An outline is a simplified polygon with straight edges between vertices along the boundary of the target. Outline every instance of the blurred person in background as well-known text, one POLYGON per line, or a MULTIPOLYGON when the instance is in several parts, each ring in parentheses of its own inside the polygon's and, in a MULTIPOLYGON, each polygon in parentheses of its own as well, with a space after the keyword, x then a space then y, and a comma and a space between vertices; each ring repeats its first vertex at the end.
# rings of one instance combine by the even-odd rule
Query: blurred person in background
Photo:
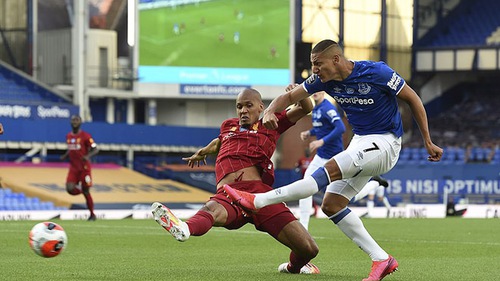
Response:
POLYGON ((88 220, 91 221, 96 221, 96 216, 94 212, 94 205, 92 196, 90 192, 90 188, 92 185, 91 164, 90 159, 98 153, 97 145, 90 134, 81 129, 82 120, 80 116, 74 114, 71 118, 71 126, 72 130, 66 135, 66 141, 68 148, 66 152, 60 157, 61 161, 69 157, 70 165, 66 180, 66 190, 71 195, 77 195, 82 194, 85 198, 87 207, 90 212, 88 220))
POLYGON ((389 217, 390 213, 391 206, 389 201, 385 194, 385 189, 389 186, 388 181, 380 176, 374 176, 352 200, 352 202, 356 202, 368 196, 367 205, 367 213, 362 216, 363 217, 369 218, 373 217, 373 213, 375 205, 375 197, 379 201, 383 203, 386 208, 386 217, 389 217))
MULTIPOLYGON (((301 132, 300 137, 302 141, 310 141, 309 146, 309 150, 311 154, 316 153, 302 177, 308 177, 315 171, 326 163, 332 157, 343 150, 343 146, 342 135, 345 131, 345 127, 340 114, 335 106, 325 98, 325 92, 321 91, 313 94, 312 96, 315 102, 315 105, 312 112, 312 129, 301 132), (311 141, 311 137, 316 137, 311 141)), ((313 195, 299 200, 300 218, 300 222, 307 230, 309 225, 311 205, 313 207, 313 195)))

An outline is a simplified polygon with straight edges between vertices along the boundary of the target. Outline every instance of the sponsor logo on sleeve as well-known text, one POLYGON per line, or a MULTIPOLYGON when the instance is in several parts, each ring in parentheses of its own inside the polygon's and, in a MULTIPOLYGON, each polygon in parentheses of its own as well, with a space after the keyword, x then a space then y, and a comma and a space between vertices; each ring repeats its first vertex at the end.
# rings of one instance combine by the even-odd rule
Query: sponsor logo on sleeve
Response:
POLYGON ((317 77, 317 75, 316 74, 312 74, 308 79, 307 77, 306 83, 308 84, 312 84, 316 81, 317 77))
POLYGON ((332 109, 333 110, 329 110, 327 113, 327 115, 331 118, 335 117, 336 115, 337 117, 337 113, 336 111, 332 109))
POLYGON ((401 77, 394 72, 390 80, 390 81, 387 82, 387 86, 393 90, 397 90, 398 87, 401 82, 401 77))

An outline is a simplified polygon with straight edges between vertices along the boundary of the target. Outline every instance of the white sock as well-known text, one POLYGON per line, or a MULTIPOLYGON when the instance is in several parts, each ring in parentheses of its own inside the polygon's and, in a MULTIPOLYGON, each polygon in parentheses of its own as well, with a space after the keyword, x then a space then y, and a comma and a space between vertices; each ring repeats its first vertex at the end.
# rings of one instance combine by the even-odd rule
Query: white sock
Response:
POLYGON ((300 215, 299 220, 306 230, 308 229, 308 226, 310 218, 313 199, 312 195, 308 197, 303 199, 299 199, 299 203, 300 215))
POLYGON ((391 209, 391 206, 389 202, 387 197, 384 196, 383 198, 383 202, 386 208, 389 210, 391 209))
POLYGON ((255 194, 254 204, 256 208, 261 208, 270 205, 282 202, 287 202, 297 200, 311 196, 319 190, 316 181, 310 176, 305 178, 297 181, 285 186, 263 193, 255 194))
POLYGON ((367 196, 370 192, 379 186, 379 183, 376 181, 371 180, 366 184, 354 198, 353 202, 356 202, 362 199, 367 196))
POLYGON ((368 215, 371 216, 372 216, 374 208, 374 201, 372 200, 368 200, 367 203, 368 215))
POLYGON ((368 254, 373 261, 379 261, 384 260, 388 258, 388 254, 382 249, 366 230, 361 220, 357 215, 351 212, 342 219, 336 224, 347 237, 348 237, 366 253, 368 254))

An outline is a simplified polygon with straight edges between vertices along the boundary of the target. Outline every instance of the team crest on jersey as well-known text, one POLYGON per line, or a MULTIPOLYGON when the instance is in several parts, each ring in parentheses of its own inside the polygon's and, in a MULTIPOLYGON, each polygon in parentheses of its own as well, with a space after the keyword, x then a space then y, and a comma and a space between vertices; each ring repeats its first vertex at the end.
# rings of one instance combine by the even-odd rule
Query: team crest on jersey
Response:
POLYGON ((358 92, 361 94, 365 95, 369 93, 371 89, 371 86, 369 84, 365 83, 358 83, 358 92))
POLYGON ((232 127, 231 126, 230 131, 236 131, 237 129, 237 127, 232 127))
POLYGON ((306 83, 308 84, 312 84, 316 81, 317 77, 317 75, 316 74, 312 74, 308 79, 307 77, 306 83))

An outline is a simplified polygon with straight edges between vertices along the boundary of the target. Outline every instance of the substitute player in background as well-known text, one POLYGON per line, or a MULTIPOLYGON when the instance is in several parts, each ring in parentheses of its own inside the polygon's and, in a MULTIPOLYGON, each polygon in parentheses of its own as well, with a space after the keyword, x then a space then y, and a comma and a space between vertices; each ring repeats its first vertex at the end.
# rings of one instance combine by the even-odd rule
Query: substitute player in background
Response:
POLYGON ((356 202, 364 198, 364 197, 368 196, 367 205, 367 213, 361 217, 372 218, 375 205, 375 197, 385 205, 387 211, 386 216, 389 217, 390 213, 391 206, 389 201, 385 194, 385 190, 389 185, 387 180, 379 176, 374 176, 352 200, 352 202, 356 202))
POLYGON ((271 186, 274 180, 274 170, 271 157, 275 150, 279 136, 301 118, 310 112, 313 104, 308 100, 304 100, 301 107, 296 107, 288 111, 283 111, 276 114, 279 121, 277 130, 266 129, 259 118, 264 108, 260 93, 254 89, 249 88, 242 91, 238 96, 236 102, 236 111, 239 118, 232 118, 223 122, 220 129, 220 136, 188 158, 183 158, 191 167, 205 163, 206 156, 210 154, 217 154, 215 168, 217 183, 217 192, 196 214, 185 222, 181 221, 165 206, 157 202, 152 204, 152 212, 155 220, 175 238, 179 241, 185 241, 191 236, 201 236, 208 232, 213 226, 231 229, 238 229, 248 223, 254 224, 257 230, 266 232, 291 250, 289 262, 281 264, 278 268, 278 272, 287 273, 317 274, 320 270, 309 261, 317 255, 319 250, 317 245, 310 235, 297 220, 285 204, 281 203, 268 206, 255 213, 248 214, 226 197, 221 188, 225 183, 230 183, 237 189, 253 192, 263 192, 272 190, 271 186))
POLYGON ((90 158, 98 153, 97 146, 90 134, 82 130, 81 129, 82 120, 80 116, 74 115, 71 118, 71 123, 72 131, 66 135, 66 142, 68 146, 66 153, 61 156, 61 160, 66 159, 69 155, 70 166, 66 181, 66 189, 69 194, 74 195, 83 194, 85 198, 88 210, 90 211, 88 221, 96 221, 96 216, 94 213, 94 205, 92 197, 90 193, 90 187, 92 186, 91 165, 90 158))
MULTIPOLYGON (((342 134, 346 131, 342 119, 335 106, 324 97, 325 92, 321 91, 313 94, 312 96, 315 102, 315 106, 312 112, 312 124, 313 128, 309 130, 301 132, 300 137, 303 141, 308 141, 312 135, 317 138, 309 143, 309 149, 310 153, 316 152, 316 154, 304 173, 303 177, 308 177, 316 170, 321 167, 332 157, 343 150, 342 134)), ((299 200, 300 218, 300 222, 307 230, 310 218, 310 210, 313 203, 313 197, 311 196, 299 200)))
POLYGON ((318 91, 325 91, 334 98, 341 108, 346 112, 348 120, 353 129, 354 135, 347 149, 336 155, 310 176, 267 193, 251 194, 234 189, 227 184, 223 188, 233 201, 249 211, 280 202, 294 201, 311 195, 326 187, 326 191, 322 206, 322 210, 337 227, 371 258, 372 264, 371 273, 363 281, 378 281, 398 269, 398 262, 393 257, 383 250, 367 231, 359 217, 348 208, 348 203, 373 176, 385 174, 394 167, 399 157, 403 127, 398 105, 397 97, 407 103, 418 126, 431 162, 440 161, 443 150, 432 142, 429 130, 427 115, 421 99, 399 74, 383 62, 363 61, 352 61, 347 59, 337 42, 330 40, 322 40, 311 50, 312 75, 302 85, 274 99, 264 113, 263 122, 266 128, 273 129, 277 127, 277 121, 274 112, 279 112, 287 106, 301 100, 318 91))

